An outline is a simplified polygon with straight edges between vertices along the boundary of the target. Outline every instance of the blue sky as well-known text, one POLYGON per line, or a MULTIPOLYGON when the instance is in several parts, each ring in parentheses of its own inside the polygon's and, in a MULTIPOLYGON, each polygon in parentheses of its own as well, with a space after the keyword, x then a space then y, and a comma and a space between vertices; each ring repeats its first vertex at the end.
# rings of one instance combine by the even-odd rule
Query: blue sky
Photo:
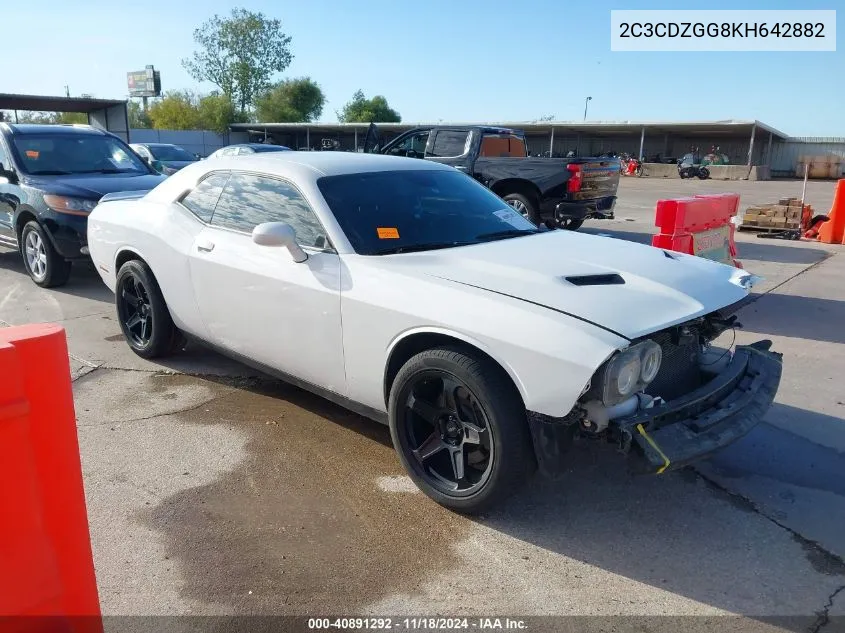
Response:
MULTIPOLYGON (((281 18, 292 41, 294 60, 282 77, 310 76, 320 83, 329 100, 321 120, 335 121, 335 113, 359 87, 369 96, 382 93, 406 121, 471 120, 523 121, 551 115, 560 120, 581 120, 586 96, 590 95, 589 120, 665 120, 758 119, 794 136, 845 136, 845 54, 841 40, 836 53, 615 53, 610 51, 610 10, 640 8, 835 9, 840 0, 789 2, 778 0, 739 3, 710 0, 703 6, 671 2, 573 2, 561 0, 209 0, 198 2, 147 0, 130 6, 110 0, 41 0, 36 3, 17 2, 3 7, 4 37, 4 62, 0 77, 0 92, 62 94, 68 84, 72 94, 91 93, 99 97, 125 97, 127 72, 152 64, 161 72, 163 87, 209 91, 213 86, 195 84, 179 63, 193 51, 192 30, 214 13, 226 14, 236 5, 281 18)), ((844 9, 837 14, 837 31, 842 31, 844 9)))

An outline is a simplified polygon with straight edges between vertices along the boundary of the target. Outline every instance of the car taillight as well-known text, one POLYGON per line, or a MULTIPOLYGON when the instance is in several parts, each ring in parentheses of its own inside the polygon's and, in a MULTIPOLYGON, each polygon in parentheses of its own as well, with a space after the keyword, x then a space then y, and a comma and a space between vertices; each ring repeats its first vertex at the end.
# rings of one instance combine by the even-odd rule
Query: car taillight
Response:
POLYGON ((581 165, 575 164, 567 164, 567 169, 570 173, 570 178, 567 182, 567 191, 570 193, 580 192, 582 185, 582 174, 581 165))

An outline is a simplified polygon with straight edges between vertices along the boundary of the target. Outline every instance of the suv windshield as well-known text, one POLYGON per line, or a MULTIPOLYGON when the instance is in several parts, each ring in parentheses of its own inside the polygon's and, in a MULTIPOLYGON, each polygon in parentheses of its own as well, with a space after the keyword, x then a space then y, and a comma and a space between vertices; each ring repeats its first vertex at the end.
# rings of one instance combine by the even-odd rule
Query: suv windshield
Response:
POLYGON ((154 145, 150 145, 148 148, 154 159, 161 161, 196 161, 195 157, 184 149, 178 146, 168 145, 162 145, 158 146, 154 145))
POLYGON ((149 173, 148 169, 128 147, 114 137, 91 134, 26 134, 13 137, 19 164, 25 172, 32 175, 49 175, 95 173, 149 173))
POLYGON ((373 255, 424 250, 464 245, 537 233, 536 227, 497 196, 465 174, 456 171, 426 170, 402 170, 351 174, 323 177, 317 180, 319 189, 356 252, 365 255, 373 255))

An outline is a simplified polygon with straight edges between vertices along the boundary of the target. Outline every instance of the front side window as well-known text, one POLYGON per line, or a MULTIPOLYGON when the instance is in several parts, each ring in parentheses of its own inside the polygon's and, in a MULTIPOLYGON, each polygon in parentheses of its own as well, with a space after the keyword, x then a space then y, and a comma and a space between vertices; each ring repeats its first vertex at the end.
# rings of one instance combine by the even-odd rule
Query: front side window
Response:
POLYGON ((14 137, 14 148, 23 171, 31 175, 48 175, 98 173, 150 173, 141 159, 122 142, 114 137, 90 134, 23 134, 14 137))
POLYGON ((469 135, 468 131, 441 130, 437 132, 432 150, 430 154, 431 157, 456 157, 461 156, 466 153, 469 135))
POLYGON ((319 189, 356 252, 365 256, 415 250, 424 250, 479 243, 491 240, 522 236, 539 232, 535 226, 485 187, 467 175, 453 170, 403 170, 351 174, 322 177, 317 182, 319 189))
POLYGON ((424 155, 429 136, 429 131, 424 131, 413 134, 403 139, 387 151, 387 154, 392 155, 401 156, 422 158, 424 155))
POLYGON ((323 248, 326 244, 325 233, 318 219, 306 201, 296 188, 285 181, 267 176, 234 172, 230 177, 217 203, 211 223, 213 225, 250 234, 257 225, 267 222, 285 222, 294 228, 299 245, 323 248))
POLYGON ((181 204, 189 210, 201 220, 207 223, 210 222, 219 198, 228 180, 229 176, 228 172, 221 172, 212 174, 203 180, 181 200, 181 204))

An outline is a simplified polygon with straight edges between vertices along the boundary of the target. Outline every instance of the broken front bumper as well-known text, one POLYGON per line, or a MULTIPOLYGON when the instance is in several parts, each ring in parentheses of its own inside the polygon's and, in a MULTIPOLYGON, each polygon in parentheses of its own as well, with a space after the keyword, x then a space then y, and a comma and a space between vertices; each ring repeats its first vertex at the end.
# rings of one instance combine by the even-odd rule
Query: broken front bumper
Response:
POLYGON ((657 474, 682 467, 703 458, 741 438, 760 422, 774 400, 780 382, 782 367, 781 354, 770 351, 771 341, 761 341, 748 346, 738 346, 731 361, 724 370, 698 389, 672 401, 611 421, 611 430, 618 438, 622 449, 631 452, 635 459, 633 465, 637 471, 657 474))
MULTIPOLYGON (((721 372, 697 389, 683 396, 625 417, 611 420, 608 430, 611 438, 617 442, 621 451, 632 456, 632 470, 643 473, 663 473, 689 464, 701 459, 741 438, 760 422, 772 403, 779 386, 782 368, 781 355, 770 350, 771 341, 761 341, 751 345, 737 347, 731 360, 721 372)), ((539 468, 547 477, 560 478, 566 471, 567 461, 565 457, 578 433, 578 418, 572 415, 562 418, 553 418, 529 411, 528 420, 539 468)))

